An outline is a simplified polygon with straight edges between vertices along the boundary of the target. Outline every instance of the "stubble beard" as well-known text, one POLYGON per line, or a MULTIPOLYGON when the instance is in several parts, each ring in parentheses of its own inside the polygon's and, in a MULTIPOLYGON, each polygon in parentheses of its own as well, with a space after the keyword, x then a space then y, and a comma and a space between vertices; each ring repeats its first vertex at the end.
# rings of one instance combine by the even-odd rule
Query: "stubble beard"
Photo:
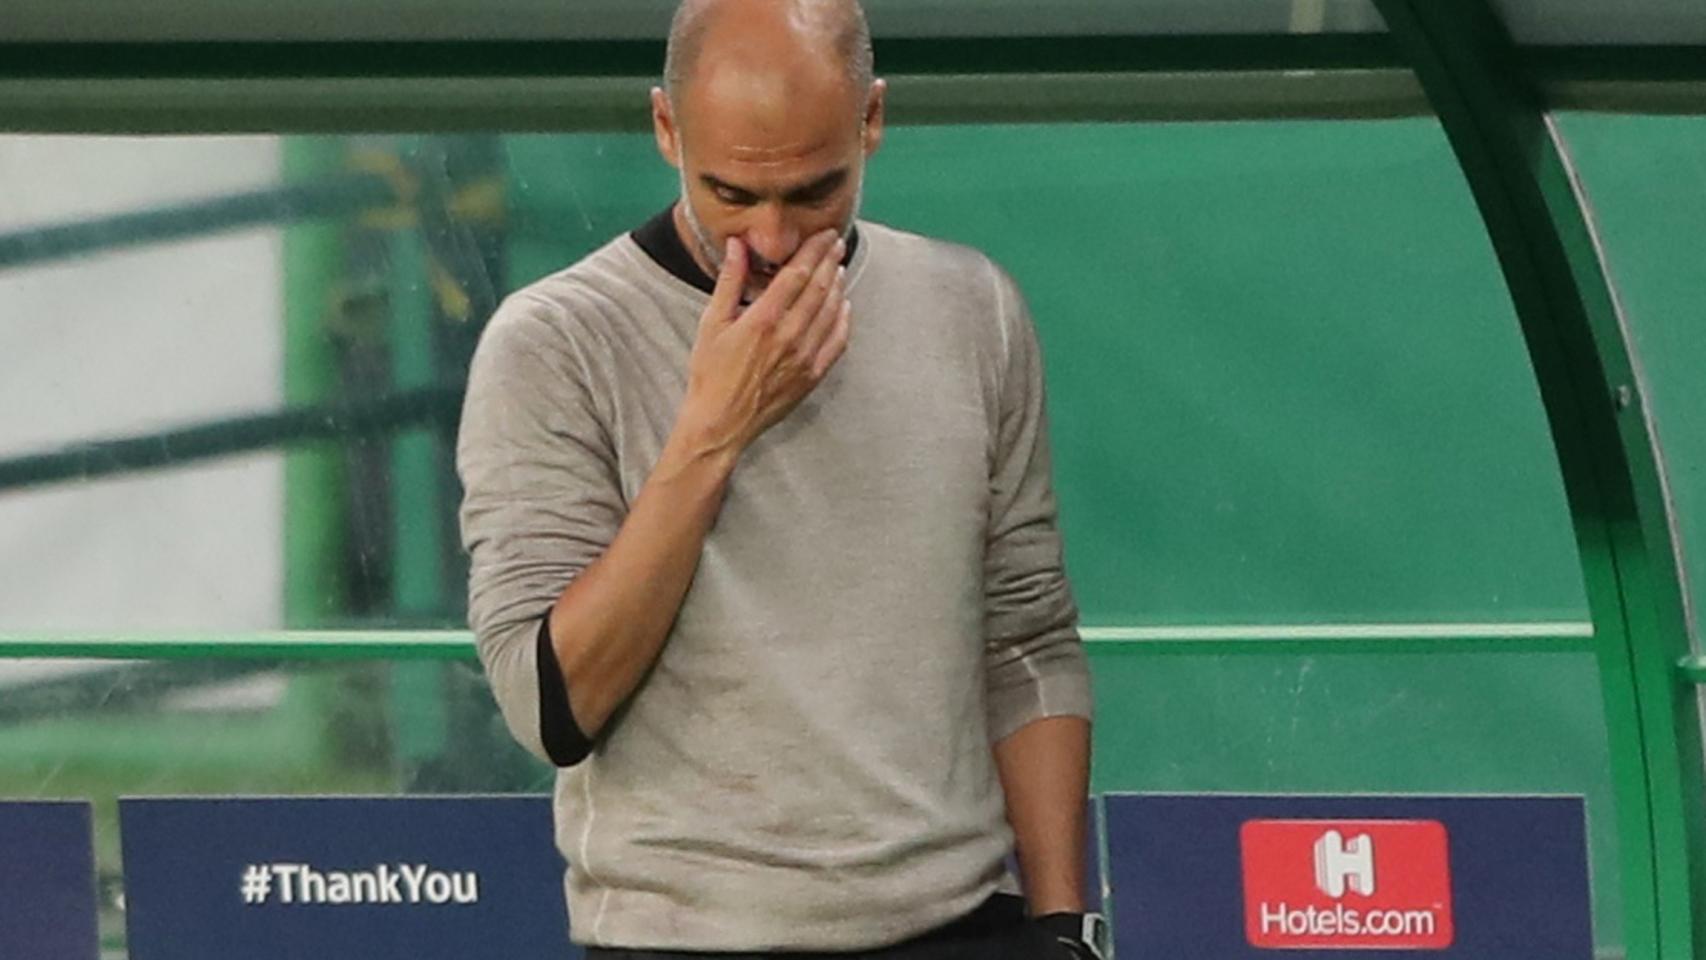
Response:
MULTIPOLYGON (((695 211, 689 192, 684 162, 678 168, 682 210, 698 253, 703 261, 710 265, 713 278, 722 271, 725 258, 723 249, 713 242, 711 235, 695 211)), ((859 172, 854 201, 840 229, 842 239, 849 237, 862 207, 863 191, 863 169, 859 172)), ((759 256, 748 248, 749 272, 761 272, 773 275, 784 264, 773 264, 759 256)), ((763 289, 762 285, 755 292, 749 283, 748 294, 754 296, 763 289)))

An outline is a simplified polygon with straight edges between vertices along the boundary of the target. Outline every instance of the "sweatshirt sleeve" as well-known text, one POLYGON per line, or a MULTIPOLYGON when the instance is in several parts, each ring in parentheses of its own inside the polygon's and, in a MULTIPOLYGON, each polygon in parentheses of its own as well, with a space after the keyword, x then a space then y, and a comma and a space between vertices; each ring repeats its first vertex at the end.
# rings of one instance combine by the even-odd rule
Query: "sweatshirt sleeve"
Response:
POLYGON ((1087 661, 1077 628, 1078 610, 1065 574, 1052 477, 1040 351, 1027 306, 1012 279, 993 266, 1001 333, 999 412, 990 477, 990 509, 984 571, 987 702, 990 738, 997 742, 1034 720, 1061 715, 1090 717, 1092 704, 1087 661))
POLYGON ((457 468, 464 490, 460 519, 463 545, 470 555, 469 620, 491 689, 513 737, 533 754, 562 767, 579 761, 589 746, 573 725, 561 677, 550 655, 544 618, 564 588, 608 548, 626 514, 613 445, 601 421, 583 367, 566 338, 544 316, 551 306, 514 296, 501 307, 484 332, 472 362, 457 446, 457 468))

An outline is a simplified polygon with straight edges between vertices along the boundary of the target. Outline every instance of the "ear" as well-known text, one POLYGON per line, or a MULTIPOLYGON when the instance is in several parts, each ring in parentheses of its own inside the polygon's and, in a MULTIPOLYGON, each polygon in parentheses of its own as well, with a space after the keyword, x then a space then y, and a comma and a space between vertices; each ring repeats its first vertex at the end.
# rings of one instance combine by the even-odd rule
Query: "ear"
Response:
POLYGON ((650 92, 654 132, 657 148, 664 159, 673 167, 679 168, 681 152, 680 133, 673 114, 668 96, 662 88, 654 87, 650 92))
POLYGON ((872 82, 865 110, 863 129, 863 150, 867 158, 874 154, 881 145, 884 136, 886 81, 877 79, 872 82))

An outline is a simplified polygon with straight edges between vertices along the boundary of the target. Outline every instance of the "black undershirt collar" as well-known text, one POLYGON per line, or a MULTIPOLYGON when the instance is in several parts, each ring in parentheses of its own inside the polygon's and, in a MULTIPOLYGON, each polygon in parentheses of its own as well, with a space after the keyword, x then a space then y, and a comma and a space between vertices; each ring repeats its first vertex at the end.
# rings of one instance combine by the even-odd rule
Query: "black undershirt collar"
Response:
MULTIPOLYGON (((682 241, 674 222, 672 204, 631 233, 631 238, 657 264, 678 279, 707 294, 714 292, 715 282, 699 265, 682 241)), ((851 263, 859 242, 857 227, 849 231, 846 251, 842 261, 844 265, 851 263)))

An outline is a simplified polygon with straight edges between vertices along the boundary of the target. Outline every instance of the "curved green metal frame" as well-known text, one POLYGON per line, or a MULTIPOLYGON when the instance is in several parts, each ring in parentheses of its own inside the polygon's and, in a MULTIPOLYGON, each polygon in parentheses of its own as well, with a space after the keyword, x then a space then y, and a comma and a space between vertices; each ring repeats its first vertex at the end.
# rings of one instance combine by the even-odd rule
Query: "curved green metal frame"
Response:
MULTIPOLYGON (((1661 471, 1629 342, 1564 145, 1549 124, 1543 101, 1559 82, 1635 81, 1682 94, 1651 102, 1706 113, 1706 60, 1696 49, 1527 51, 1512 44, 1487 0, 1372 0, 1390 25, 1390 37, 1060 38, 1049 40, 885 41, 885 70, 1004 87, 1038 72, 1080 77, 1318 71, 1379 73, 1410 65, 1453 146, 1500 260, 1532 359, 1559 459, 1583 565, 1612 748, 1625 913, 1626 956, 1645 960, 1706 958, 1706 767, 1694 684, 1706 684, 1706 658, 1691 650, 1661 471)), ((0 127, 98 131, 192 129, 331 129, 354 124, 453 126, 469 118, 541 128, 624 126, 633 119, 612 109, 610 99, 656 68, 656 44, 597 43, 580 45, 346 44, 104 47, 1 44, 0 102, 35 100, 39 108, 0 127), (227 81, 277 91, 293 112, 256 111, 215 95, 227 81), (563 87, 551 105, 493 113, 514 82, 563 87), (391 92, 431 88, 448 94, 425 113, 379 113, 391 92), (155 112, 138 121, 132 108, 151 105, 155 112), (321 88, 348 83, 353 94, 321 88)), ((244 642, 86 638, 71 642, 0 636, 0 656, 40 656, 462 659, 469 655, 465 637, 387 632, 375 635, 275 634, 244 642)), ((921 101, 912 120, 996 119, 945 87, 921 101)), ((1344 110, 1343 100, 1325 99, 1295 112, 1344 110)), ((1132 109, 1093 102, 1087 116, 1132 109)), ((1402 106, 1403 96, 1388 96, 1373 111, 1402 106)))
POLYGON ((1706 810, 1700 729, 1689 682, 1679 664, 1690 652, 1682 586, 1659 462, 1628 339, 1564 145, 1550 126, 1539 91, 1519 70, 1516 48, 1486 0, 1374 0, 1433 103, 1482 213, 1510 290, 1535 370, 1561 467, 1584 571, 1613 746, 1612 758, 1625 897, 1627 956, 1663 960, 1691 960, 1706 942, 1706 810))

